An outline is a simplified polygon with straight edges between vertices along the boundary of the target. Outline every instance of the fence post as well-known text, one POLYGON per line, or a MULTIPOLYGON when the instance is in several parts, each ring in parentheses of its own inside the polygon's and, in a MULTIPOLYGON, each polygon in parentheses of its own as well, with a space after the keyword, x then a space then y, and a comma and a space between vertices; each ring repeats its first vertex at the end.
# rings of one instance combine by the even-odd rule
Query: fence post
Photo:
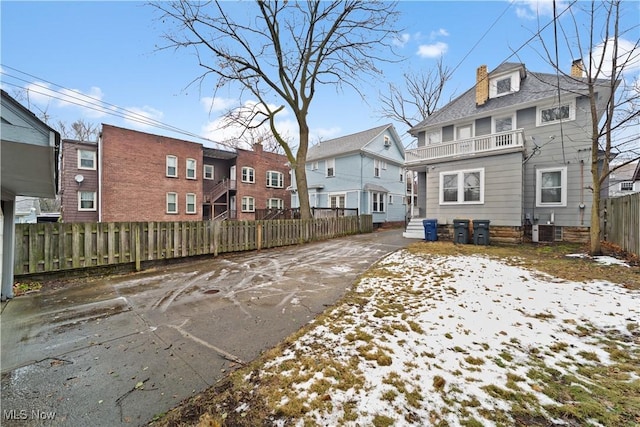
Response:
POLYGON ((140 227, 140 223, 131 223, 133 224, 131 225, 135 227, 135 267, 136 271, 141 271, 141 242, 140 227))
POLYGON ((262 243, 262 227, 263 229, 262 223, 258 223, 256 227, 256 243, 258 252, 260 249, 261 251, 262 243))

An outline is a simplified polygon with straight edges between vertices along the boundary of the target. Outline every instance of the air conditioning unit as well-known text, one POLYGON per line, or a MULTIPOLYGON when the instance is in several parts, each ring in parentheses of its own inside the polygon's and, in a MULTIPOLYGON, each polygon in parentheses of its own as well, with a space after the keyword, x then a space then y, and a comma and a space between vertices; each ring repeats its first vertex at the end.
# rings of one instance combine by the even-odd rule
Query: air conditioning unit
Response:
POLYGON ((387 148, 391 146, 391 142, 390 138, 386 137, 385 136, 384 143, 384 147, 388 147, 387 148))
POLYGON ((553 242, 556 238, 556 231, 554 225, 545 225, 533 224, 532 227, 532 242, 553 242))

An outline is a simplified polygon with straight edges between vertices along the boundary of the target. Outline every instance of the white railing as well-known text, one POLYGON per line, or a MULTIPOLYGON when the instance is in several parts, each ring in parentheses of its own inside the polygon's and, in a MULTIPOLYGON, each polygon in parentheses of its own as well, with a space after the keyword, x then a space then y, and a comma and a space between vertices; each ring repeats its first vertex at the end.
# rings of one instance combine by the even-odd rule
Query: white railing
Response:
POLYGON ((502 150, 518 148, 524 146, 524 130, 517 130, 485 135, 463 140, 448 142, 420 147, 406 151, 406 161, 408 164, 417 163, 428 160, 471 155, 478 153, 498 152, 502 150))

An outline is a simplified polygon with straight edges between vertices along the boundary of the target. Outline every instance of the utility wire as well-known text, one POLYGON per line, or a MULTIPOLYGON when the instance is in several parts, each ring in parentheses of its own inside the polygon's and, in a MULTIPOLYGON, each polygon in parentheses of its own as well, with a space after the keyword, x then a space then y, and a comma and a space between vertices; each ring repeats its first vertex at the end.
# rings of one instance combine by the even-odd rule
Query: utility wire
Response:
MULTIPOLYGON (((559 64, 558 41, 557 33, 556 4, 556 0, 553 0, 554 30, 554 34, 555 54, 556 64, 559 64)), ((560 82, 559 67, 556 66, 557 91, 558 99, 558 112, 560 115, 561 107, 561 93, 560 82)), ((562 151, 563 160, 563 164, 566 164, 566 160, 564 144, 563 123, 562 117, 560 117, 560 139, 562 151)))

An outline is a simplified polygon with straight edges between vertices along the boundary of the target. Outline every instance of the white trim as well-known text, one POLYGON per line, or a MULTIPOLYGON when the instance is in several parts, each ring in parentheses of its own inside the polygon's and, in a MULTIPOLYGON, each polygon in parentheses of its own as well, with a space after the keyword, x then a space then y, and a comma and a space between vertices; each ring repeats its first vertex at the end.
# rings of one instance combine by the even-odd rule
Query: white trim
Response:
POLYGON ((326 177, 335 177, 336 175, 335 158, 331 158, 333 159, 327 159, 325 162, 325 171, 326 177), (330 168, 332 170, 332 174, 330 176, 329 172, 330 168))
POLYGON ((243 196, 241 200, 241 212, 255 212, 255 198, 252 196, 243 196), (252 206, 249 206, 249 204, 250 203, 245 203, 245 199, 247 202, 251 201, 250 205, 252 206), (247 205, 247 207, 245 210, 245 205, 247 205))
POLYGON ((87 170, 96 170, 97 155, 96 151, 92 150, 88 150, 82 149, 78 148, 80 149, 77 149, 77 167, 78 169, 87 170), (87 153, 91 153, 92 155, 92 159, 93 167, 89 167, 83 166, 81 164, 82 158, 81 154, 82 152, 87 153))
POLYGON ((214 176, 215 171, 214 166, 215 165, 205 164, 203 166, 203 179, 209 180, 213 180, 215 175, 214 176), (207 169, 210 169, 210 177, 207 177, 207 169))
POLYGON ((577 99, 573 98, 568 100, 563 100, 559 105, 557 102, 540 105, 536 107, 536 126, 543 126, 555 124, 559 123, 562 121, 571 121, 575 120, 576 114, 576 100, 577 99), (541 116, 542 111, 560 107, 568 105, 569 109, 569 117, 567 118, 558 119, 551 121, 543 122, 541 116))
POLYGON ((282 172, 273 170, 270 170, 266 171, 266 187, 271 188, 284 188, 284 175, 282 172), (272 185, 272 179, 271 179, 273 174, 277 175, 277 181, 278 181, 277 185, 272 185))
MULTIPOLYGON (((340 206, 340 203, 336 203, 336 208, 346 208, 346 193, 342 192, 343 193, 329 193, 328 196, 328 200, 327 198, 328 205, 327 207, 331 208, 331 202, 333 197, 342 198, 343 200, 343 206, 340 206)), ((337 201, 339 202, 339 198, 337 201)))
POLYGON ((501 119, 507 118, 511 118, 512 128, 507 131, 512 131, 516 129, 516 116, 515 112, 510 114, 498 115, 492 116, 491 127, 492 125, 492 133, 497 133, 505 131, 497 131, 496 128, 496 120, 501 119))
POLYGON ((439 144, 442 142, 442 128, 438 128, 438 129, 427 132, 425 130, 425 146, 439 144), (429 135, 434 135, 437 134, 437 141, 432 143, 429 140, 429 135))
POLYGON ((489 98, 496 98, 514 93, 520 90, 520 70, 514 70, 514 71, 496 76, 490 78, 489 85, 489 98), (510 79, 510 90, 498 94, 497 86, 498 82, 506 79, 510 79))
POLYGON ((536 207, 567 207, 567 166, 561 167, 555 167, 536 169, 536 207), (541 181, 543 173, 553 172, 557 172, 561 172, 561 202, 543 203, 542 200, 542 196, 541 192, 542 188, 542 183, 541 181))
POLYGON ((255 183, 255 169, 252 167, 247 166, 243 166, 241 169, 241 182, 248 183, 255 183), (247 179, 245 179, 245 171, 247 171, 247 179))
POLYGON ((270 198, 268 199, 267 200, 267 209, 283 209, 284 207, 284 200, 280 198, 270 198), (270 203, 274 201, 275 201, 277 206, 276 207, 272 207, 270 203))
POLYGON ((185 174, 185 178, 190 180, 194 180, 197 179, 197 160, 192 158, 187 158, 185 164, 186 171, 185 174), (191 169, 189 166, 189 162, 191 161, 193 162, 193 166, 191 169), (192 177, 188 176, 190 171, 193 171, 193 175, 192 177))
POLYGON ((185 196, 185 213, 188 214, 197 214, 197 197, 195 193, 187 193, 185 196), (193 211, 189 211, 189 197, 193 195, 193 211))
POLYGON ((371 213, 385 213, 386 211, 386 201, 387 203, 386 197, 388 193, 384 192, 376 191, 371 191, 368 193, 372 196, 370 197, 371 203, 370 202, 371 213), (374 198, 377 198, 378 209, 380 209, 380 205, 382 205, 382 209, 380 210, 374 210, 374 198))
POLYGON ((456 170, 440 172, 439 175, 439 205, 475 205, 484 204, 485 184, 485 168, 479 168, 477 169, 456 170), (478 201, 464 201, 464 175, 470 173, 475 173, 480 172, 480 179, 479 188, 480 192, 478 201), (443 182, 444 175, 457 175, 457 180, 456 184, 457 192, 457 201, 444 201, 443 182))
POLYGON ((454 127, 454 135, 455 141, 459 141, 473 138, 475 134, 475 129, 474 122, 470 122, 470 123, 461 124, 454 127), (462 128, 466 128, 467 127, 471 128, 470 129, 470 134, 469 138, 461 138, 463 139, 458 138, 458 130, 462 128))
POLYGON ((97 209, 96 205, 97 203, 97 195, 95 191, 83 191, 81 190, 77 192, 78 211, 96 211, 97 209), (82 196, 81 198, 82 193, 91 194, 93 195, 93 201, 92 199, 93 206, 90 208, 83 208, 82 205, 82 196))
POLYGON ((167 177, 171 177, 174 178, 178 177, 178 160, 177 156, 171 155, 167 155, 166 157, 166 161, 165 172, 167 177), (174 166, 175 170, 174 174, 169 174, 169 168, 174 166), (172 165, 169 164, 170 159, 174 161, 174 164, 172 165))
POLYGON ((178 214, 178 197, 177 193, 173 192, 167 192, 166 194, 166 198, 165 209, 167 214, 178 214), (170 195, 174 196, 175 211, 170 211, 169 208, 169 199, 170 195))

